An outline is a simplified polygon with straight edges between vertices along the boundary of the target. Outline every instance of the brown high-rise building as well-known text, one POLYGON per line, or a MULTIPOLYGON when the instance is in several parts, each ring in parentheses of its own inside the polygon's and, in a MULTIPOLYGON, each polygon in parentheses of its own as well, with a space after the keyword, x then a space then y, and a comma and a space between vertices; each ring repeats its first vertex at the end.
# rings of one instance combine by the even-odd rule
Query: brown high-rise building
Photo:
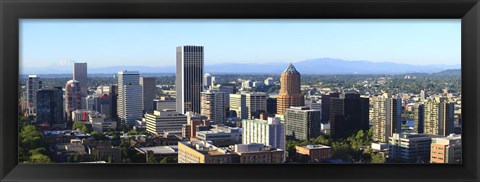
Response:
POLYGON ((281 88, 279 94, 277 98, 277 113, 280 114, 284 114, 286 109, 291 107, 292 106, 303 106, 304 104, 304 97, 301 91, 300 82, 301 84, 301 77, 300 73, 296 70, 293 64, 289 64, 288 68, 281 74, 280 83, 281 81, 281 88))

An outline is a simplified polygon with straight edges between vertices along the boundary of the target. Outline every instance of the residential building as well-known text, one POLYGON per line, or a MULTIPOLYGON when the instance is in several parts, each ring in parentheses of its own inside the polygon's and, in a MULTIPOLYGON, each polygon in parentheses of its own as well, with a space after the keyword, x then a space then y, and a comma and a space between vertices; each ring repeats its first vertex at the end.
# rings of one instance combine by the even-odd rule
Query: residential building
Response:
POLYGON ((218 124, 223 124, 225 120, 226 116, 224 115, 226 114, 225 110, 226 106, 225 105, 224 98, 225 93, 215 91, 207 90, 206 92, 202 92, 201 95, 201 115, 207 116, 209 120, 218 124))
POLYGON ((447 136, 452 133, 454 133, 454 104, 444 100, 443 98, 436 98, 434 99, 430 99, 424 102, 424 133, 429 134, 447 136))
POLYGON ((416 103, 418 104, 415 104, 413 112, 414 112, 414 127, 413 132, 416 133, 424 133, 424 105, 420 103, 416 103))
POLYGON ((242 119, 249 119, 255 116, 259 117, 257 116, 263 111, 264 113, 267 109, 267 94, 265 93, 260 92, 256 93, 246 93, 234 94, 230 94, 230 110, 232 110, 236 112, 238 117, 242 119))
POLYGON ((374 141, 383 142, 387 142, 389 137, 393 136, 393 133, 401 133, 401 110, 402 108, 401 103, 401 99, 397 98, 392 98, 389 94, 385 94, 382 96, 372 98, 373 105, 372 110, 372 116, 371 121, 373 132, 373 137, 374 141))
POLYGON ((200 104, 200 94, 203 89, 203 77, 204 55, 204 50, 203 46, 195 46, 189 45, 187 46, 180 46, 176 48, 176 88, 176 111, 182 114, 188 111, 192 111, 200 114, 201 109, 200 104))
POLYGON ((212 75, 209 73, 205 73, 203 77, 203 85, 204 89, 202 90, 208 90, 212 85, 213 87, 212 82, 212 75))

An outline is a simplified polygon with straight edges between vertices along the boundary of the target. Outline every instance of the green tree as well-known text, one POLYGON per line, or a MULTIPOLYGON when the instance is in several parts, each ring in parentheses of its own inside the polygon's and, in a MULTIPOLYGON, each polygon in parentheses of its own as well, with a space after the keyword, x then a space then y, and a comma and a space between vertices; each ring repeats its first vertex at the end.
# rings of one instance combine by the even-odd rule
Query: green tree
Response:
POLYGON ((107 138, 103 133, 99 133, 99 132, 94 131, 90 133, 91 136, 95 138, 95 140, 106 140, 107 138))
POLYGON ((29 151, 29 150, 38 148, 43 147, 43 142, 41 133, 37 130, 36 126, 32 125, 27 125, 22 128, 20 133, 19 136, 20 142, 20 146, 29 151))
POLYGON ((371 163, 385 163, 385 158, 379 153, 375 154, 372 154, 372 158, 371 163))
POLYGON ((168 157, 163 158, 159 163, 162 164, 167 164, 168 162, 168 157))
POLYGON ((41 154, 35 154, 30 157, 30 162, 33 163, 50 163, 52 162, 50 158, 48 156, 41 154))
POLYGON ((90 131, 86 125, 82 122, 81 121, 77 121, 73 123, 72 130, 81 129, 79 130, 83 133, 89 133, 90 131))

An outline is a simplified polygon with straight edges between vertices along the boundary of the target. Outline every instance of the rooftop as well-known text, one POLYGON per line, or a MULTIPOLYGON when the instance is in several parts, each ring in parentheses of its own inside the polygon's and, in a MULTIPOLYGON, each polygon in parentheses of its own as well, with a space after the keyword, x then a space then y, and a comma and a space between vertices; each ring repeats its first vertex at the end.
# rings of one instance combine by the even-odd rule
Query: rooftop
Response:
POLYGON ((178 153, 178 146, 176 145, 172 146, 161 146, 143 147, 142 147, 138 149, 144 152, 149 151, 153 151, 154 154, 171 154, 178 153))

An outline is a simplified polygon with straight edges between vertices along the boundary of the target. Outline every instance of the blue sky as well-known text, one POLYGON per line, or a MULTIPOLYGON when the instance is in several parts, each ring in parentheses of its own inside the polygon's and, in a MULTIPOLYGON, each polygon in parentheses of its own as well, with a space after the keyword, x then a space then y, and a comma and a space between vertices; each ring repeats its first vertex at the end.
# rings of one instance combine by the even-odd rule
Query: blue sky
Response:
POLYGON ((88 62, 89 67, 126 66, 163 66, 175 64, 175 47, 181 45, 205 45, 205 64, 294 62, 309 59, 329 57, 347 60, 366 60, 378 62, 392 62, 418 65, 433 64, 445 64, 449 65, 460 64, 461 42, 461 24, 459 19, 451 20, 172 20, 41 20, 25 19, 20 21, 20 57, 21 67, 30 67, 68 66, 73 62, 88 62))

